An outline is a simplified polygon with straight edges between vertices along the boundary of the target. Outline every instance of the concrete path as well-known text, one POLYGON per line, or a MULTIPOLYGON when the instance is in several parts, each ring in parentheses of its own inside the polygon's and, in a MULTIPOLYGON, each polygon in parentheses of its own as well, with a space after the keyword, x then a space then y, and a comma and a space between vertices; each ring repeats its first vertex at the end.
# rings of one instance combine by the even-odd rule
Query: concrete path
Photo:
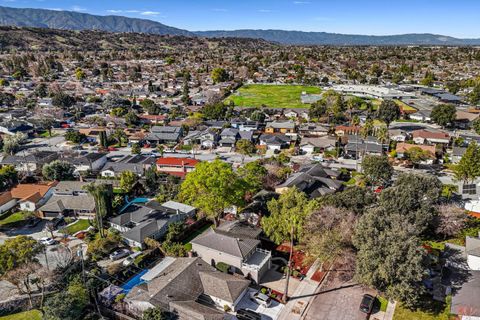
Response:
POLYGON ((396 306, 397 301, 389 301, 389 303, 388 303, 384 318, 384 320, 392 320, 393 318, 396 306))

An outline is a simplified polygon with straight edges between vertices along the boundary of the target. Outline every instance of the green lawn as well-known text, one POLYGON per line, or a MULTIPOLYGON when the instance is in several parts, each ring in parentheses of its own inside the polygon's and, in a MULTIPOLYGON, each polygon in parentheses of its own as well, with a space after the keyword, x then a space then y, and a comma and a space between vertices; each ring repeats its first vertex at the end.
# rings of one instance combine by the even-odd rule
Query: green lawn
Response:
POLYGON ((295 85, 256 85, 246 85, 242 87, 225 100, 226 102, 233 101, 237 106, 250 107, 258 107, 265 105, 271 108, 308 108, 309 104, 302 104, 300 99, 302 92, 306 92, 309 94, 317 94, 321 93, 320 87, 295 85))
POLYGON ((380 311, 381 311, 385 312, 387 308, 388 303, 388 299, 386 299, 380 296, 377 296, 378 301, 379 299, 380 305, 380 311))
POLYGON ((73 224, 70 225, 61 232, 63 232, 67 234, 74 234, 79 231, 86 230, 90 225, 89 221, 86 219, 79 219, 78 221, 73 224))
POLYGON ((10 225, 8 226, 13 226, 17 225, 26 220, 26 217, 23 212, 17 212, 15 213, 14 213, 4 219, 0 220, 0 226, 5 226, 10 225))
POLYGON ((30 311, 22 312, 6 316, 0 317, 0 320, 41 320, 42 318, 42 313, 38 310, 32 310, 30 311))
POLYGON ((450 303, 445 304, 435 301, 429 302, 428 311, 418 310, 412 311, 408 309, 403 307, 401 304, 397 304, 393 318, 393 320, 450 320, 456 318, 450 316, 450 303))

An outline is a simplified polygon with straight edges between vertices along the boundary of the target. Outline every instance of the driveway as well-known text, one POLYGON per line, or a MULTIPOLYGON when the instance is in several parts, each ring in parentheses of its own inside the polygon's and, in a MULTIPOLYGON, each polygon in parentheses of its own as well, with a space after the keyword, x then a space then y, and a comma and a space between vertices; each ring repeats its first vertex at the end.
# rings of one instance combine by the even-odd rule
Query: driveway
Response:
MULTIPOLYGON (((366 288, 352 282, 342 282, 334 279, 331 283, 327 284, 317 295, 312 302, 304 318, 306 320, 363 320, 367 319, 366 315, 359 310, 359 308, 363 295, 367 293, 375 296, 376 294, 373 290, 366 288)), ((371 320, 376 319, 375 314, 369 317, 371 320)))
POLYGON ((276 301, 272 301, 271 307, 266 308, 257 304, 250 299, 251 294, 256 292, 257 290, 253 289, 249 289, 248 291, 242 299, 237 305, 236 310, 241 309, 247 309, 252 310, 262 315, 262 320, 276 320, 281 311, 284 306, 276 301))

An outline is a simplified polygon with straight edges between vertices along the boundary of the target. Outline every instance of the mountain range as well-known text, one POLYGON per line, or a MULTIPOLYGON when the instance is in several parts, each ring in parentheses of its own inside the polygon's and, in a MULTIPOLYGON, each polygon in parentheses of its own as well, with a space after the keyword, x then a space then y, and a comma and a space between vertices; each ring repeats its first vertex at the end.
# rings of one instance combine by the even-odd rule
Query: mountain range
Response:
POLYGON ((273 42, 290 45, 431 45, 480 45, 480 39, 461 39, 447 36, 431 34, 409 34, 382 36, 338 34, 334 33, 275 30, 255 30, 251 29, 227 31, 220 30, 212 31, 200 31, 194 32, 173 27, 151 20, 112 15, 102 16, 70 11, 60 11, 43 9, 17 8, 4 7, 0 6, 0 26, 7 26, 47 28, 67 30, 99 30, 113 32, 128 32, 167 35, 178 35, 192 37, 196 36, 205 37, 226 37, 262 39, 273 42))

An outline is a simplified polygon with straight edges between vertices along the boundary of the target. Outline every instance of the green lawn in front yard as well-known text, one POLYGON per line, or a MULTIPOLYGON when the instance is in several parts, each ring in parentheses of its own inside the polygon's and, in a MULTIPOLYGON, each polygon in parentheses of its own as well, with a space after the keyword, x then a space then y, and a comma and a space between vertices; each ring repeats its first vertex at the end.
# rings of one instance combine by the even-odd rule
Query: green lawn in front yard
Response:
POLYGON ((90 225, 89 221, 86 219, 80 219, 76 222, 70 225, 61 231, 63 232, 70 235, 74 234, 79 231, 86 230, 90 225))
POLYGON ((380 311, 381 311, 385 312, 387 308, 388 303, 388 299, 384 298, 380 296, 377 296, 378 301, 379 299, 380 305, 380 311))
POLYGON ((321 94, 321 88, 313 86, 289 85, 268 85, 254 84, 252 85, 245 85, 239 89, 224 101, 227 103, 232 100, 237 106, 250 107, 258 107, 265 105, 271 108, 309 108, 310 104, 302 104, 301 97, 302 92, 306 92, 308 94, 321 94))
MULTIPOLYGON (((418 310, 412 311, 404 307, 399 303, 397 303, 394 314, 393 320, 452 320, 456 318, 450 315, 450 304, 448 303, 445 304, 437 301, 430 300, 428 303, 428 311, 418 310)), ((446 299, 449 301, 449 298, 446 299)))
POLYGON ((0 221, 0 226, 15 226, 20 224, 25 221, 28 217, 26 214, 20 211, 12 214, 9 216, 1 220, 0 221))
POLYGON ((0 320, 41 320, 42 318, 42 313, 38 310, 29 310, 31 311, 27 311, 9 315, 0 317, 0 320))

